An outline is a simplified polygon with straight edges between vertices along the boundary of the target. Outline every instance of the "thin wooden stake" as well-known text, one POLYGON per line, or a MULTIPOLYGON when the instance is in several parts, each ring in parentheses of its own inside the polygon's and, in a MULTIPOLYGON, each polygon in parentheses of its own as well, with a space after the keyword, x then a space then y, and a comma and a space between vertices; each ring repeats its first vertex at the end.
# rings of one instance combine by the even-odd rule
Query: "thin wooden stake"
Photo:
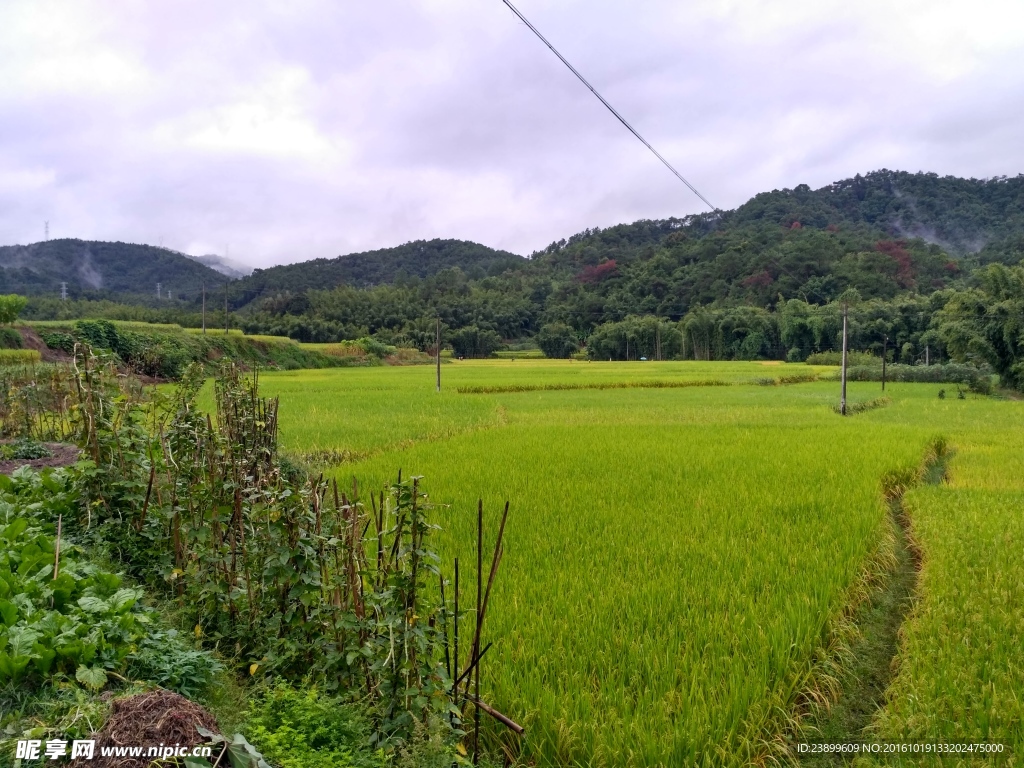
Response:
POLYGON ((493 556, 491 569, 489 575, 480 617, 480 622, 481 628, 485 616, 490 595, 503 552, 502 542, 509 509, 509 502, 506 501, 493 556))
MULTIPOLYGON (((459 562, 457 556, 454 561, 454 628, 453 632, 454 636, 454 655, 456 668, 456 672, 460 661, 459 652, 459 562)), ((457 684, 453 686, 454 703, 457 709, 459 706, 459 686, 457 684)))
MULTIPOLYGON (((482 626, 482 559, 483 525, 482 499, 478 499, 478 530, 477 553, 477 578, 476 611, 477 615, 476 628, 476 635, 473 648, 475 658, 479 658, 479 645, 482 626)), ((474 691, 477 704, 474 708, 474 747, 473 764, 478 766, 479 752, 480 710, 479 704, 480 690, 480 667, 478 663, 476 666, 474 691)))
POLYGON ((455 682, 456 686, 461 685, 466 678, 474 672, 482 659, 493 645, 493 643, 488 643, 476 658, 471 660, 467 668, 459 677, 455 682))
POLYGON ((482 710, 498 721, 505 725, 516 733, 521 735, 525 730, 524 728, 513 721, 509 718, 478 699, 478 697, 474 697, 470 699, 474 705, 478 710, 482 710))
POLYGON ((450 679, 452 672, 447 623, 447 607, 444 588, 444 575, 439 573, 441 606, 441 626, 444 645, 446 672, 450 679))

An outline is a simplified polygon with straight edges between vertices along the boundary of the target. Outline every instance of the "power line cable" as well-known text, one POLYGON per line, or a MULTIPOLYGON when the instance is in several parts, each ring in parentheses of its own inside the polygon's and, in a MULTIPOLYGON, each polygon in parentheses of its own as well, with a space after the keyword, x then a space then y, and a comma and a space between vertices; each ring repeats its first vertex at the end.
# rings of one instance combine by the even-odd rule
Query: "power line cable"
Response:
POLYGON ((583 76, 541 33, 509 0, 501 0, 566 66, 636 138, 640 140, 649 150, 713 212, 718 210, 685 178, 627 121, 611 105, 583 76))

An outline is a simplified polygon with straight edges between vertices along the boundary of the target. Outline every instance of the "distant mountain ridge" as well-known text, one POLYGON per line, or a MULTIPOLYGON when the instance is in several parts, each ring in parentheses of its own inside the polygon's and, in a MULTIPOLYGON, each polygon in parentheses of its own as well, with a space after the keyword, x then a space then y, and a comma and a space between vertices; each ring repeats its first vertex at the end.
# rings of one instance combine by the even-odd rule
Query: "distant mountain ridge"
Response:
POLYGON ((942 247, 957 256, 980 252, 988 245, 1024 234, 1024 175, 979 180, 882 169, 836 182, 816 190, 802 184, 794 188, 760 193, 723 217, 723 225, 730 226, 764 220, 786 225, 795 222, 820 228, 844 223, 869 225, 896 236, 917 237, 942 247))
POLYGON ((526 264, 524 257, 504 251, 496 250, 474 242, 451 239, 434 239, 429 241, 418 240, 394 247, 340 256, 330 259, 322 258, 264 269, 255 269, 252 275, 238 283, 235 294, 244 296, 245 303, 266 295, 280 292, 301 293, 310 290, 329 289, 342 285, 363 288, 414 278, 427 278, 445 269, 457 268, 469 276, 480 278, 526 264))
POLYGON ((843 285, 860 285, 879 270, 910 269, 917 277, 893 274, 887 292, 911 285, 933 290, 955 279, 956 268, 938 252, 924 253, 926 243, 957 261, 1018 263, 1024 250, 1024 175, 979 180, 882 169, 814 189, 806 185, 760 193, 731 211, 585 230, 534 253, 530 259, 472 242, 450 239, 419 240, 388 248, 253 270, 246 276, 244 266, 215 255, 194 257, 154 246, 64 239, 21 246, 0 246, 0 292, 58 296, 62 280, 68 283, 69 296, 113 298, 133 303, 155 299, 156 284, 176 298, 194 302, 205 282, 209 291, 230 280, 233 310, 274 297, 287 297, 344 286, 360 289, 431 278, 447 270, 456 270, 471 283, 512 270, 538 282, 537 297, 551 292, 550 280, 567 281, 561 292, 589 294, 600 305, 614 298, 610 289, 628 279, 644 311, 671 309, 661 297, 656 303, 643 285, 678 297, 679 307, 719 300, 764 302, 789 292, 826 299, 843 285), (889 262, 868 254, 885 251, 889 262), (896 263, 908 257, 914 262, 909 268, 896 263))
POLYGON ((525 262, 521 256, 467 241, 449 240, 414 241, 395 247, 256 270, 218 255, 193 256, 151 245, 60 239, 24 245, 0 246, 0 292, 13 292, 28 295, 60 295, 61 282, 67 282, 69 297, 116 298, 133 301, 141 297, 155 297, 158 282, 164 299, 170 290, 172 298, 193 301, 200 295, 204 282, 209 291, 232 281, 232 304, 238 306, 263 295, 284 292, 302 293, 311 289, 330 289, 342 284, 365 287, 411 278, 426 278, 444 269, 457 268, 476 277, 501 272, 525 262))
POLYGON ((28 295, 60 295, 62 282, 67 283, 68 296, 75 298, 84 296, 114 298, 156 296, 157 284, 161 286, 162 298, 170 291, 173 298, 191 300, 200 295, 204 282, 209 290, 222 286, 229 278, 208 266, 171 250, 147 245, 118 242, 86 241, 75 239, 56 239, 25 245, 0 246, 0 292, 13 292, 28 295))

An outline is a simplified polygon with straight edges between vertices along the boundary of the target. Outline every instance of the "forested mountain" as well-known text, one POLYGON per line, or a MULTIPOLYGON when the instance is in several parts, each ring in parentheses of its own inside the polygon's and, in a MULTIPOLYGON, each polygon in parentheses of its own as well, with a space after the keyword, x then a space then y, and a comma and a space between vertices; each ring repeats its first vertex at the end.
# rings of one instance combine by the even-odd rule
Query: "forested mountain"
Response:
POLYGON ((428 277, 444 269, 457 268, 471 278, 481 278, 521 266, 524 260, 517 255, 468 241, 435 239, 430 241, 413 241, 400 246, 340 256, 330 259, 323 258, 291 264, 256 270, 234 288, 235 300, 244 303, 265 295, 279 292, 300 293, 313 289, 327 289, 345 285, 361 288, 415 278, 428 277))
POLYGON ((959 255, 980 251, 987 245, 1024 234, 1024 175, 981 180, 930 174, 881 170, 841 181, 813 191, 804 184, 794 189, 761 193, 723 218, 723 224, 730 227, 764 220, 788 227, 796 222, 818 228, 843 224, 864 224, 896 236, 918 237, 941 246, 952 254, 959 255))
POLYGON ((75 239, 56 239, 27 245, 0 246, 0 293, 18 293, 31 296, 60 296, 62 282, 66 282, 69 297, 116 298, 123 300, 156 299, 156 287, 159 282, 164 296, 170 291, 173 299, 191 301, 199 295, 204 281, 210 290, 222 285, 230 278, 182 254, 166 249, 146 245, 115 242, 86 241, 75 239))
MULTIPOLYGON (((639 353, 639 337, 656 339, 660 322, 678 325, 682 353, 725 357, 802 357, 835 345, 836 300, 843 294, 858 296, 873 320, 853 328, 855 342, 863 349, 881 349, 888 339, 900 345, 901 360, 916 360, 922 349, 943 353, 942 336, 930 325, 951 299, 995 279, 1018 280, 984 271, 985 265, 1016 265, 1024 255, 1024 177, 977 180, 881 170, 811 191, 806 185, 759 194, 735 210, 660 221, 643 221, 581 232, 524 258, 458 240, 419 241, 388 249, 259 270, 228 287, 233 319, 248 331, 284 335, 308 342, 372 337, 384 343, 428 348, 433 342, 435 322, 440 317, 450 343, 472 354, 484 354, 505 341, 535 339, 562 353, 593 341, 607 358, 639 353)), ((145 316, 197 325, 197 303, 178 302, 145 316)), ((35 318, 96 312, 94 306, 73 307, 37 300, 25 311, 35 318)), ((127 308, 119 316, 142 318, 127 308)))

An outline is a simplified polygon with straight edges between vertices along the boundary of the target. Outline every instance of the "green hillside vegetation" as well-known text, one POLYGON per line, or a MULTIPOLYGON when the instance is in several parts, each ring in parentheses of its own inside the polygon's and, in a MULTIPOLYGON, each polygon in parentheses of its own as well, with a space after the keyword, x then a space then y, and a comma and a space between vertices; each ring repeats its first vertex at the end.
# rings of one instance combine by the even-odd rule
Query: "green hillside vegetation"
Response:
MULTIPOLYGON (((1021 256, 1024 177, 980 181, 881 171, 813 191, 805 186, 760 194, 733 212, 637 223, 583 232, 538 251, 516 269, 483 277, 453 266, 418 279, 414 277, 361 289, 353 284, 301 292, 285 283, 242 306, 242 325, 251 332, 269 332, 309 341, 328 342, 371 335, 385 342, 427 349, 433 342, 433 319, 440 316, 448 339, 458 334, 484 340, 477 348, 484 355, 496 337, 504 341, 542 337, 556 356, 569 354, 609 323, 651 324, 644 317, 683 324, 683 340, 667 354, 715 359, 802 358, 812 352, 834 350, 837 343, 838 297, 853 288, 864 301, 854 324, 854 347, 880 353, 884 344, 903 362, 948 354, 932 320, 958 290, 976 288, 986 281, 974 271, 988 263, 1016 264, 1021 256)), ((639 332, 628 357, 652 356, 657 339, 643 340, 639 332)), ((627 358, 625 328, 619 347, 594 357, 627 358)), ((308 268, 300 263, 289 268, 294 276, 308 268)), ((616 333, 607 328, 598 334, 604 340, 616 333)))
POLYGON ((209 291, 221 286, 229 279, 214 270, 174 251, 146 245, 115 242, 86 241, 75 239, 57 239, 26 245, 0 246, 0 283, 6 291, 29 295, 60 296, 61 282, 66 282, 69 297, 107 298, 116 297, 123 301, 130 298, 132 303, 151 300, 156 303, 156 284, 160 282, 165 295, 168 290, 172 292, 172 300, 193 300, 199 296, 204 281, 209 291))
POLYGON ((400 246, 341 256, 331 259, 322 258, 298 263, 254 270, 251 276, 240 281, 234 293, 244 303, 265 295, 283 292, 300 293, 313 289, 331 288, 341 285, 360 287, 399 282, 412 278, 424 278, 445 269, 457 268, 475 279, 517 268, 524 261, 520 256, 467 241, 434 239, 430 241, 413 241, 400 246))
POLYGON ((101 319, 97 320, 81 320, 69 323, 55 322, 37 323, 31 327, 48 349, 72 355, 77 344, 113 353, 122 365, 136 373, 159 378, 178 378, 190 363, 212 361, 227 358, 249 365, 286 369, 334 367, 339 364, 338 360, 313 350, 305 349, 290 339, 264 336, 247 336, 239 332, 227 333, 212 330, 206 334, 192 332, 175 325, 117 322, 101 319))
MULTIPOLYGON (((860 299, 851 316, 851 347, 906 364, 946 359, 990 365, 1009 382, 1017 381, 1017 346, 1010 326, 990 316, 982 324, 978 308, 1011 301, 1018 272, 998 270, 1018 264, 1024 251, 1024 176, 979 180, 881 170, 812 190, 805 185, 760 194, 733 211, 586 230, 523 258, 462 241, 439 240, 261 270, 228 286, 231 316, 247 333, 285 336, 305 342, 332 343, 371 337, 381 344, 429 351, 434 344, 436 318, 441 318, 445 342, 458 356, 479 357, 529 342, 560 358, 586 348, 594 359, 805 359, 808 354, 833 351, 839 346, 839 297, 853 290, 860 299)), ((194 326, 202 321, 197 301, 131 307, 123 304, 33 298, 23 316, 38 319, 104 316, 194 326)), ((208 322, 223 322, 222 297, 208 304, 208 322)))

